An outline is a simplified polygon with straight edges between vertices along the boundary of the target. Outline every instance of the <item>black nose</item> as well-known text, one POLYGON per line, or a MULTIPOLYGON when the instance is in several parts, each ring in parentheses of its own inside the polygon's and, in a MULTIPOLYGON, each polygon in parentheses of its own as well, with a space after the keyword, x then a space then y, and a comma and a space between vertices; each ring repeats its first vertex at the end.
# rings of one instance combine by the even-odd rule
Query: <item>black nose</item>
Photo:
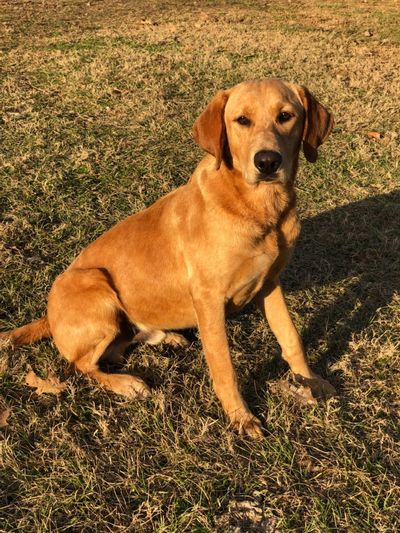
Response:
POLYGON ((254 164, 261 173, 265 175, 270 175, 274 173, 278 170, 282 163, 282 156, 278 152, 267 150, 263 150, 256 153, 254 157, 254 164))

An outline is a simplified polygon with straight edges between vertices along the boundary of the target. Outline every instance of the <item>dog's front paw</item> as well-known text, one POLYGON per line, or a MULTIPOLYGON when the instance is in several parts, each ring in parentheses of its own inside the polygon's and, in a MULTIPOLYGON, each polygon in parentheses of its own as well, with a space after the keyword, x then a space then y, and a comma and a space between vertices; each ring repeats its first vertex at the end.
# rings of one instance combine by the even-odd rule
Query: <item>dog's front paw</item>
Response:
POLYGON ((240 414, 238 413, 231 417, 231 424, 234 428, 241 435, 247 435, 254 439, 259 439, 263 438, 263 433, 262 426, 260 420, 253 415, 249 412, 245 412, 240 414))
POLYGON ((307 378, 297 374, 294 376, 296 381, 305 387, 308 387, 311 391, 313 397, 317 399, 321 399, 325 400, 329 398, 337 395, 337 391, 329 382, 318 375, 314 373, 311 378, 307 378))

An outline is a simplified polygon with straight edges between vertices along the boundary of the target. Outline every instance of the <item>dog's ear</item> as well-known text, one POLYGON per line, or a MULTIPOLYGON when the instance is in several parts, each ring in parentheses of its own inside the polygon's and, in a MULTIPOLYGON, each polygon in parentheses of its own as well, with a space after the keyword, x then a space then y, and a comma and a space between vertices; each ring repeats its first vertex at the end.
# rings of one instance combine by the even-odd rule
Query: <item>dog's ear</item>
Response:
POLYGON ((194 123, 192 132, 195 142, 206 151, 213 155, 216 159, 216 168, 219 168, 227 150, 227 145, 226 130, 224 118, 224 114, 225 106, 229 96, 229 91, 220 90, 207 106, 194 123))
POLYGON ((303 143, 303 151, 306 158, 309 162, 315 162, 318 156, 317 149, 326 139, 329 135, 333 127, 334 123, 333 115, 321 104, 317 100, 308 90, 305 86, 297 86, 299 96, 302 102, 304 110, 303 143))

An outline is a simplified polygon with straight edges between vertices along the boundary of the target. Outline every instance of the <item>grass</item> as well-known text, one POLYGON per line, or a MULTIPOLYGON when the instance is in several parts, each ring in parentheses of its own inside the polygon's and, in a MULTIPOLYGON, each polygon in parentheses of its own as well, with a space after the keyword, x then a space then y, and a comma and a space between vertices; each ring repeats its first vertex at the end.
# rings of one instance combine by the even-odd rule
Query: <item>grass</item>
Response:
POLYGON ((0 178, 1 330, 22 324, 44 313, 50 283, 84 246, 121 218, 139 210, 186 181, 202 154, 190 138, 190 125, 212 95, 219 89, 251 77, 275 76, 305 84, 335 112, 336 127, 316 166, 302 162, 297 184, 303 229, 294 257, 284 276, 288 302, 314 367, 333 382, 341 395, 326 405, 301 407, 272 387, 287 371, 273 337, 253 307, 229 321, 228 332, 234 360, 246 398, 267 429, 266 438, 259 444, 232 434, 213 394, 197 335, 190 331, 192 345, 183 351, 141 345, 129 354, 128 369, 143 375, 155 390, 151 399, 143 403, 126 401, 97 389, 83 377, 72 376, 50 342, 0 352, 0 408, 11 408, 8 426, 1 429, 0 524, 3 531, 160 531, 305 531, 395 531, 399 529, 399 431, 400 231, 399 120, 397 106, 400 84, 398 2, 282 2, 201 0, 195 4, 175 1, 8 2, 2 4, 0 119, 1 123, 0 178), (69 385, 60 396, 36 395, 23 384, 28 365, 44 378, 51 370, 69 385), (381 133, 379 141, 367 137, 369 130, 381 133))

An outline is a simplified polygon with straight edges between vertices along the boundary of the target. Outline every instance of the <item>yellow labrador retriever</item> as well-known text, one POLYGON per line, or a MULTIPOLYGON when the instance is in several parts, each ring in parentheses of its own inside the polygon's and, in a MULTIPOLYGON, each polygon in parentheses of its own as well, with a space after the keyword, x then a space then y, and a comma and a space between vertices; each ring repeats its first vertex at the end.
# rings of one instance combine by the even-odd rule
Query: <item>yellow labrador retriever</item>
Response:
POLYGON ((146 397, 151 391, 138 376, 103 372, 99 366, 100 359, 118 360, 133 339, 154 343, 184 344, 184 338, 170 330, 197 326, 216 393, 232 425, 242 433, 257 438, 262 434, 259 420, 253 416, 241 395, 230 356, 225 327, 225 315, 242 308, 255 297, 282 349, 282 354, 296 377, 313 388, 315 394, 332 394, 335 389, 309 369, 299 335, 289 315, 278 276, 289 259, 299 231, 294 184, 301 144, 307 161, 316 162, 318 146, 324 142, 333 127, 333 117, 306 88, 274 79, 262 79, 242 83, 230 89, 219 91, 196 121, 193 128, 194 140, 208 153, 200 163, 188 183, 168 194, 143 211, 129 217, 112 228, 87 247, 55 281, 49 295, 47 316, 15 330, 1 334, 0 338, 15 345, 28 343, 50 334, 61 354, 77 368, 111 391, 130 397, 146 397))

